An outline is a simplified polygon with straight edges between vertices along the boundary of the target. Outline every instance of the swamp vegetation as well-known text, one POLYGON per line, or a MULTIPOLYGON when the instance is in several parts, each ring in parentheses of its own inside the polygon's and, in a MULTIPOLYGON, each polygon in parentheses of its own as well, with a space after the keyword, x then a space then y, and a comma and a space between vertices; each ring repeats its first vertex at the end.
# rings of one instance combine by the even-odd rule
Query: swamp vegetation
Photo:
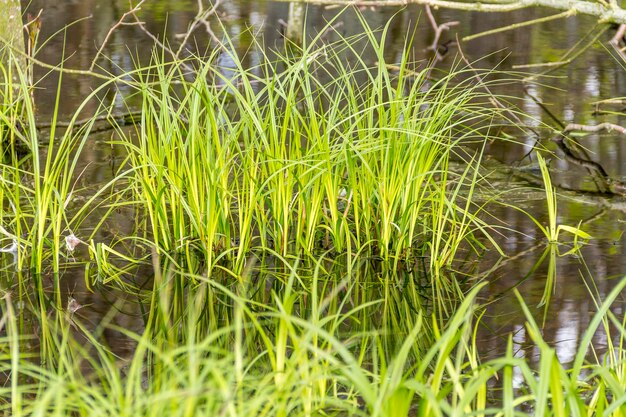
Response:
POLYGON ((583 250, 595 240, 588 229, 599 215, 565 221, 559 212, 565 196, 618 210, 621 182, 586 159, 585 150, 571 141, 570 132, 592 128, 525 123, 527 113, 515 96, 497 93, 502 86, 520 82, 530 74, 481 69, 461 53, 444 68, 436 22, 430 9, 427 16, 437 33, 432 61, 419 61, 413 54, 414 35, 404 33, 399 51, 392 61, 385 50, 395 35, 391 21, 374 28, 360 9, 338 11, 316 31, 302 32, 302 45, 287 41, 270 47, 249 28, 236 37, 228 34, 225 19, 215 19, 217 7, 199 8, 179 47, 158 40, 148 59, 137 56, 128 70, 106 55, 104 46, 129 17, 147 31, 139 16, 150 1, 131 7, 107 33, 91 64, 79 70, 41 61, 46 42, 37 39, 40 16, 30 19, 30 56, 9 46, 4 51, 17 60, 4 64, 1 94, 0 233, 0 411, 10 416, 515 416, 626 415, 625 319, 619 309, 626 278, 614 277, 610 291, 601 291, 589 275, 578 277, 594 307, 568 362, 545 337, 562 259, 573 258, 589 272, 583 250), (488 308, 506 294, 524 315, 524 329, 503 334, 500 352, 491 355, 481 346, 488 308), (559 151, 588 171, 596 190, 557 185, 552 161, 559 151), (528 251, 541 251, 527 276, 518 275, 514 286, 496 292, 491 285, 498 272, 528 251), (66 119, 63 109, 67 79, 80 75, 98 81, 66 119), (523 149, 533 138, 531 163, 522 167, 495 161, 489 153, 504 143, 523 149), (97 162, 87 150, 97 142, 111 151, 104 182, 87 179, 97 162), (529 304, 523 281, 546 263, 539 304, 529 304), (204 25, 213 44, 204 54, 187 49, 194 30, 204 25), (505 209, 530 221, 535 232, 520 232, 500 214, 505 209), (36 98, 54 80, 52 107, 40 108, 36 98), (510 254, 507 243, 512 235, 531 241, 526 249, 510 254), (338 30, 347 13, 360 29, 352 34, 338 30), (560 139, 544 143, 528 133, 541 130, 560 139), (540 200, 545 219, 522 200, 540 200), (93 320, 83 312, 104 304, 103 312, 93 320), (518 337, 523 330, 531 356, 523 354, 518 337), (86 292, 74 292, 78 280, 86 292))

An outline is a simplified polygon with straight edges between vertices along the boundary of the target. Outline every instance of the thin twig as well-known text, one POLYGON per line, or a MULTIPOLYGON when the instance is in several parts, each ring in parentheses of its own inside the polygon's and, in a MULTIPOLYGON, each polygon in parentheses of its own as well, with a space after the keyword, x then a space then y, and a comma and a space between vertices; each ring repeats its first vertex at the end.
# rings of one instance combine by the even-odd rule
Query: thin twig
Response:
POLYGON ((210 10, 204 10, 204 8, 202 0, 197 0, 198 11, 186 33, 182 35, 183 39, 176 53, 176 58, 178 59, 183 50, 190 38, 192 33, 199 25, 203 25, 208 36, 221 48, 223 48, 221 41, 217 37, 212 30, 210 26, 209 17, 217 13, 217 9, 221 4, 223 0, 216 0, 210 10))
MULTIPOLYGON (((141 10, 141 6, 146 0, 141 0, 139 3, 123 14, 116 24, 111 27, 93 59, 88 71, 93 71, 99 58, 113 33, 122 25, 137 25, 137 22, 132 22, 128 23, 124 20, 129 16, 134 16, 137 12, 141 10)), ((132 6, 132 3, 129 5, 132 6)))
POLYGON ((624 62, 626 62, 626 53, 623 48, 620 48, 620 43, 624 38, 626 34, 626 24, 621 24, 618 29, 616 33, 613 37, 609 42, 609 43, 624 62))
POLYGON ((173 58, 175 60, 187 71, 191 73, 196 73, 193 67, 189 65, 184 62, 177 60, 177 53, 161 41, 145 27, 145 23, 139 20, 139 18, 135 15, 137 14, 133 14, 137 25, 157 46, 165 51, 170 54, 173 58))
POLYGON ((432 27, 435 32, 434 38, 429 48, 434 51, 436 61, 443 61, 443 55, 439 51, 439 43, 442 33, 447 30, 454 26, 459 25, 460 21, 454 21, 438 24, 436 21, 429 5, 426 5, 425 8, 428 19, 432 27))
MULTIPOLYGON (((207 34, 211 37, 216 44, 222 48, 224 48, 221 41, 215 34, 210 26, 210 22, 206 18, 200 21, 205 26, 205 30, 207 34)), ((209 14, 210 15, 214 13, 216 13, 218 7, 221 2, 221 0, 216 0, 215 4, 214 5, 209 14)), ((199 3, 202 0, 198 0, 199 3)))
POLYGON ((495 34, 528 26, 563 18, 567 18, 575 15, 576 13, 571 10, 566 10, 566 11, 553 15, 545 17, 535 19, 512 24, 507 26, 489 30, 485 31, 462 38, 462 41, 469 41, 481 37, 489 35, 495 34))
POLYGON ((609 99, 605 99, 601 100, 591 103, 592 105, 597 106, 604 104, 611 105, 626 105, 626 99, 622 98, 611 98, 609 99))
MULTIPOLYGON (((56 72, 69 74, 80 75, 88 76, 105 80, 110 81, 112 77, 92 71, 75 69, 64 67, 59 65, 55 65, 49 64, 38 59, 27 55, 24 51, 22 51, 18 48, 12 47, 4 38, 0 37, 0 42, 11 48, 12 52, 25 58, 31 62, 43 68, 49 69, 56 72)), ((129 82, 121 79, 121 77, 117 77, 119 81, 129 85, 133 85, 134 84, 129 82)))

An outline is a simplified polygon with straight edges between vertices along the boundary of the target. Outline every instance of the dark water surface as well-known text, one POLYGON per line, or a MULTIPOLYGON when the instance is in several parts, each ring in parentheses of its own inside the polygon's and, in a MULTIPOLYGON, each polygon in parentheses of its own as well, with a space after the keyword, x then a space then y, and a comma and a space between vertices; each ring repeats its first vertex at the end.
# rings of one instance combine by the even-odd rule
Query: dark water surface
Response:
MULTIPOLYGON (((583 222, 583 228, 595 237, 577 256, 552 254, 554 275, 549 274, 550 253, 540 262, 546 248, 545 239, 535 225, 521 212, 495 206, 491 212, 508 227, 520 233, 504 232, 498 239, 509 258, 499 259, 495 252, 473 262, 477 273, 486 271, 499 263, 486 278, 490 283, 482 296, 491 302, 481 330, 482 350, 486 356, 501 353, 506 343, 506 335, 513 332, 516 354, 536 359, 524 326, 524 318, 511 289, 516 286, 543 327, 545 339, 556 348, 559 360, 571 362, 578 343, 596 308, 590 290, 601 300, 626 272, 626 258, 624 254, 625 202, 618 198, 595 198, 570 195, 559 200, 559 221, 570 226, 583 222), (549 295, 550 303, 540 304, 549 295)), ((594 115, 594 102, 626 94, 626 70, 610 53, 607 42, 612 33, 608 32, 570 64, 553 71, 527 88, 563 123, 597 124, 605 121, 626 125, 625 115, 594 115)), ((34 0, 23 4, 32 15, 43 8, 41 40, 51 38, 36 55, 39 60, 58 65, 65 49, 66 67, 87 69, 107 33, 129 6, 127 0, 34 0)), ((554 62, 566 59, 569 50, 600 31, 591 18, 574 17, 505 32, 462 43, 462 50, 475 66, 509 71, 520 65, 554 62)), ((224 2, 220 10, 221 21, 247 63, 253 66, 259 54, 250 48, 252 38, 263 38, 266 46, 278 45, 282 42, 280 20, 287 20, 288 4, 242 0, 224 2)), ((389 62, 400 61, 406 34, 415 32, 412 53, 416 60, 429 60, 432 54, 428 49, 434 35, 420 6, 402 10, 386 8, 362 11, 371 27, 381 27, 393 18, 386 53, 389 62)), ((113 73, 131 69, 135 61, 148 62, 153 42, 135 26, 123 26, 114 32, 102 53, 109 59, 97 61, 102 68, 113 73)), ((195 14, 196 0, 148 0, 141 15, 150 31, 174 44, 195 14)), ((443 35, 443 41, 546 15, 549 11, 525 10, 512 14, 477 14, 437 10, 435 16, 439 22, 458 20, 460 24, 443 35)), ((594 160, 600 162, 612 178, 626 177, 626 139, 616 134, 592 134, 580 139, 594 160)), ((84 153, 84 183, 96 184, 109 180, 120 157, 106 142, 112 135, 106 132, 95 136, 84 153)), ((64 285, 84 307, 80 313, 94 323, 111 308, 112 299, 86 290, 81 272, 75 282, 67 277, 64 285)), ((64 76, 61 103, 61 116, 69 118, 83 99, 98 85, 92 78, 64 76)), ((512 83, 497 90, 511 97, 529 116, 524 121, 531 125, 556 125, 544 110, 524 93, 521 83, 512 83)), ((53 108, 58 76, 38 68, 35 78, 41 79, 36 97, 40 121, 47 121, 53 108)), ((522 159, 537 139, 532 135, 519 133, 518 140, 527 146, 499 142, 489 145, 488 153, 500 161, 530 163, 522 159)), ((555 157, 552 164, 555 182, 566 187, 590 187, 586 170, 555 157)), ((519 191, 508 197, 545 222, 545 199, 541 192, 519 191)), ((313 32, 335 17, 337 11, 309 6, 307 30, 313 32)), ((121 212, 109 226, 108 233, 112 236, 132 234, 133 219, 121 212)), ((339 31, 345 36, 361 32, 361 23, 349 12, 337 19, 339 31)), ((130 303, 118 320, 133 330, 141 329, 142 322, 130 303)), ((204 33, 199 30, 195 52, 206 50, 210 45, 204 33)), ((458 48, 452 46, 441 68, 453 66, 458 48)), ((625 298, 620 298, 613 308, 614 313, 622 318, 625 298)), ((594 345, 601 350, 607 341, 599 334, 594 345)), ((217 37, 223 33, 217 21, 212 20, 217 37)), ((513 185, 502 182, 501 187, 529 186, 521 181, 513 185)), ((542 142, 552 150, 547 133, 542 142)), ((619 106, 607 106, 606 110, 622 110, 619 106)), ((119 98, 119 111, 126 110, 119 98)), ((566 253, 569 247, 559 247, 561 253, 566 253)), ((95 111, 95 104, 85 112, 95 111)))

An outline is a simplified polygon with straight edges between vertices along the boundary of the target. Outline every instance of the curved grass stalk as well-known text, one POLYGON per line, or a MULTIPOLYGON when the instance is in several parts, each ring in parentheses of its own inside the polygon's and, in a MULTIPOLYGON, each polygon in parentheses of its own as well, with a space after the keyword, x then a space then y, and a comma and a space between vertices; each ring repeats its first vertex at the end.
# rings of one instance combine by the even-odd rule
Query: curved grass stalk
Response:
POLYGON ((553 186, 551 180, 549 170, 545 161, 541 154, 537 152, 537 157, 543 180, 546 194, 546 199, 548 211, 548 225, 544 227, 541 225, 533 218, 533 220, 548 239, 549 243, 557 243, 560 231, 565 231, 571 234, 576 238, 587 240, 591 238, 589 234, 576 227, 566 225, 558 224, 557 217, 557 199, 556 190, 553 186))

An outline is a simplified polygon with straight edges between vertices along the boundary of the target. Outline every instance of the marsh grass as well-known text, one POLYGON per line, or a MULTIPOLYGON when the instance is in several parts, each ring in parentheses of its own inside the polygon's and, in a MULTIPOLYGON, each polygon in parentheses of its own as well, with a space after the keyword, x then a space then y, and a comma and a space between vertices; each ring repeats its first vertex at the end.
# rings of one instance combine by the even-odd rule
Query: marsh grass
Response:
POLYGON ((132 189, 145 208, 152 239, 162 253, 202 254, 210 271, 223 260, 237 273, 242 271, 251 250, 269 250, 281 256, 300 253, 309 256, 329 248, 339 254, 367 253, 388 261, 408 260, 417 256, 429 256, 433 272, 451 265, 460 244, 490 233, 489 226, 477 217, 481 209, 472 205, 472 193, 481 179, 476 175, 481 153, 467 160, 467 170, 459 176, 448 170, 450 157, 459 157, 455 149, 463 141, 486 141, 490 126, 502 120, 501 114, 485 105, 488 99, 457 71, 430 82, 424 72, 409 71, 408 49, 398 69, 390 70, 382 53, 387 31, 377 35, 365 25, 363 35, 329 44, 313 39, 304 47, 287 55, 261 55, 259 66, 247 69, 228 43, 202 63, 194 80, 188 81, 179 62, 155 63, 153 72, 137 75, 143 112, 134 139, 120 129, 120 144, 127 148, 134 173, 132 189), (355 44, 367 39, 372 59, 365 62, 355 44), (227 54, 235 66, 225 71, 216 64, 219 54, 227 54))
MULTIPOLYGON (((489 225, 480 219, 487 206, 474 203, 473 194, 483 181, 478 172, 483 145, 503 116, 460 68, 431 81, 426 70, 416 73, 409 59, 410 41, 399 65, 388 66, 383 53, 388 28, 376 33, 364 24, 363 35, 325 43, 318 37, 285 53, 261 54, 257 67, 245 67, 229 41, 200 64, 192 80, 179 62, 167 62, 159 55, 151 65, 114 77, 90 94, 64 131, 56 129, 62 82, 60 78, 50 132, 37 131, 33 102, 15 107, 15 94, 31 94, 25 74, 16 88, 5 86, 0 116, 4 159, 0 165, 1 230, 3 248, 15 244, 15 273, 2 283, 0 327, 0 409, 13 416, 38 415, 132 416, 145 415, 299 416, 520 415, 531 406, 547 415, 591 415, 595 410, 619 413, 623 372, 623 327, 606 310, 625 284, 613 291, 590 326, 571 371, 562 368, 526 308, 529 332, 543 356, 538 371, 513 354, 511 342, 505 356, 482 364, 478 356, 476 296, 484 283, 472 287, 458 282, 449 272, 461 247, 478 252, 488 245, 498 250, 489 225), (111 180, 94 188, 78 187, 79 164, 96 118, 77 126, 78 114, 105 89, 121 83, 131 88, 142 107, 140 120, 129 129, 118 126, 111 145, 129 154, 111 180), (89 258, 85 276, 87 289, 113 285, 137 297, 144 326, 141 335, 112 324, 113 312, 94 327, 61 296, 64 267, 75 262, 68 243, 84 245, 89 258), (98 242, 95 238, 113 211, 128 207, 137 210, 135 234, 98 242), (605 363, 586 366, 584 360, 593 332, 610 322, 619 330, 605 363), (133 354, 122 358, 101 336, 110 329, 133 341, 133 354), (152 257, 150 289, 135 287, 128 276, 152 257), (514 391, 513 371, 519 372, 529 390, 522 395, 514 391), (235 68, 217 66, 221 53, 229 57, 235 68), (458 149, 467 142, 480 143, 473 154, 458 149), (465 161, 459 174, 449 169, 452 159, 465 161), (422 273, 412 273, 417 259, 427 266, 422 273), (18 142, 30 151, 24 157, 16 151, 18 142), (493 390, 495 377, 502 381, 502 391, 493 390), (95 216, 88 233, 82 226, 95 216)), ((551 218, 545 236, 556 242, 559 230, 553 189, 544 174, 551 218)), ((109 114, 113 107, 100 102, 102 114, 109 114)))
MULTIPOLYGON (((79 115, 106 89, 121 80, 115 77, 94 90, 81 104, 65 128, 57 128, 63 77, 59 78, 49 130, 37 129, 36 107, 31 98, 32 85, 28 82, 26 75, 17 68, 16 83, 3 89, 0 123, 3 136, 0 146, 0 203, 2 207, 0 218, 0 245, 4 254, 3 273, 12 277, 1 284, 4 292, 19 294, 20 303, 30 308, 35 318, 31 324, 20 318, 20 334, 29 332, 35 327, 41 342, 38 353, 43 363, 54 363, 57 349, 51 336, 58 324, 47 319, 51 309, 61 310, 65 304, 62 294, 66 293, 62 280, 64 271, 76 262, 72 253, 77 245, 88 245, 96 249, 97 244, 90 242, 112 213, 132 200, 124 197, 124 178, 127 173, 123 170, 109 181, 93 186, 83 186, 80 181, 83 171, 78 168, 98 115, 107 112, 107 106, 100 102, 94 116, 79 124, 79 115), (4 265, 9 256, 13 262, 4 265)), ((101 268, 110 268, 111 263, 100 263, 101 268)), ((93 251, 94 258, 98 259, 98 253, 93 251)), ((52 315, 57 321, 62 320, 56 315, 52 315)))

